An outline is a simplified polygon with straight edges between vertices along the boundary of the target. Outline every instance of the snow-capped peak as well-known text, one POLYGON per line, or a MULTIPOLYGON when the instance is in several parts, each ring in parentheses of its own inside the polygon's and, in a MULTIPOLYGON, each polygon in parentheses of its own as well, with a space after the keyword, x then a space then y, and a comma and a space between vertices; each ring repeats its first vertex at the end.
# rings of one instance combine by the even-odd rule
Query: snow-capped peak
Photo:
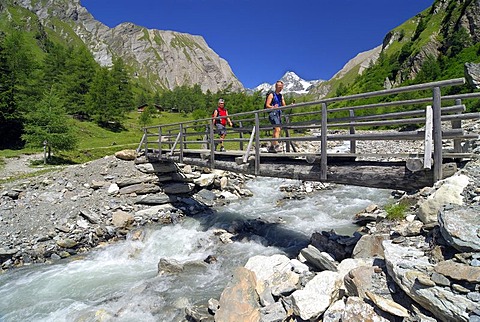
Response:
MULTIPOLYGON (((284 87, 282 92, 286 94, 287 93, 306 94, 310 88, 314 85, 324 81, 320 80, 307 81, 301 78, 294 72, 288 70, 280 80, 284 82, 284 87)), ((266 92, 274 89, 275 83, 271 84, 263 83, 254 88, 254 91, 266 92)))

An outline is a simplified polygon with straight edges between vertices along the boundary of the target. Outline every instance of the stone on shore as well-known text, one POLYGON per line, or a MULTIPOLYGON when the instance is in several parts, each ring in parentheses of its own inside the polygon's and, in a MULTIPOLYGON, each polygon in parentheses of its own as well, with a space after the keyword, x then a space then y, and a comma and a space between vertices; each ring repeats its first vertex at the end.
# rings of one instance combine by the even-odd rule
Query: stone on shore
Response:
MULTIPOLYGON (((261 296, 266 292, 270 293, 274 296, 278 296, 290 293, 296 290, 300 275, 294 272, 294 266, 289 258, 284 255, 277 254, 270 256, 255 256, 250 258, 245 265, 246 268, 255 273, 257 282, 256 289, 257 293, 261 296)), ((270 294, 264 294, 267 296, 270 294)))
POLYGON ((342 283, 341 279, 338 273, 330 271, 324 271, 319 273, 311 280, 306 284, 304 288, 293 292, 291 296, 293 309, 294 313, 305 320, 315 319, 322 315, 331 304, 338 299, 339 293, 339 289, 342 283))
POLYGON ((311 245, 308 245, 307 248, 302 249, 300 253, 307 261, 311 265, 321 271, 328 270, 336 272, 338 263, 326 252, 321 252, 315 247, 311 245))
POLYGON ((129 213, 120 210, 116 211, 112 214, 112 223, 115 227, 120 228, 126 228, 131 225, 134 221, 134 216, 129 213))
POLYGON ((467 299, 466 297, 456 294, 449 289, 442 287, 424 285, 429 283, 422 283, 418 279, 428 278, 425 272, 430 272, 434 270, 434 265, 430 263, 428 258, 420 249, 410 246, 406 246, 395 244, 389 240, 383 242, 386 263, 389 274, 405 293, 424 308, 431 312, 439 319, 443 321, 468 321, 470 312, 479 305, 467 299))
POLYGON ((451 260, 447 260, 439 263, 435 267, 435 272, 440 274, 451 278, 455 280, 463 281, 467 281, 473 283, 480 283, 480 267, 475 267, 459 263, 456 263, 451 260))
POLYGON ((438 213, 442 208, 445 205, 450 203, 459 205, 463 205, 463 198, 462 193, 469 183, 469 178, 464 175, 455 175, 437 183, 438 189, 424 201, 419 204, 419 210, 417 215, 422 222, 426 224, 437 222, 438 213))
POLYGON ((128 149, 130 150, 125 150, 119 151, 115 153, 115 157, 116 157, 122 160, 131 161, 135 160, 137 154, 135 150, 128 149))
POLYGON ((257 283, 255 273, 243 267, 239 267, 235 271, 231 280, 220 296, 219 305, 220 306, 215 315, 215 322, 222 322, 239 321, 246 322, 259 322, 261 317, 260 311, 260 307, 258 303, 258 297, 255 288, 257 283))
POLYGON ((445 207, 439 214, 440 231, 442 235, 449 244, 458 250, 464 252, 480 252, 480 217, 479 215, 480 207, 471 208, 449 207, 445 207))
POLYGON ((163 193, 157 193, 155 194, 150 194, 139 196, 136 198, 135 203, 137 204, 156 205, 160 205, 165 204, 170 202, 170 198, 167 194, 163 193))
POLYGON ((361 237, 354 248, 352 254, 354 258, 366 258, 375 257, 384 258, 384 253, 382 243, 385 240, 389 239, 389 235, 385 234, 370 235, 368 234, 361 237))

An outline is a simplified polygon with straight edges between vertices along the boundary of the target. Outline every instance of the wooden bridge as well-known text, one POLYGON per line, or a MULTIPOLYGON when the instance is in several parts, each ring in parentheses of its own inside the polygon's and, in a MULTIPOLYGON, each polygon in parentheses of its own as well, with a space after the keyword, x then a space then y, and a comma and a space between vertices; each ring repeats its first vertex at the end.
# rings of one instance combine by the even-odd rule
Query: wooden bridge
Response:
MULTIPOLYGON (((480 98, 480 93, 476 93, 442 96, 441 89, 465 84, 465 79, 461 78, 333 98, 281 107, 283 117, 282 132, 279 140, 284 146, 284 153, 268 153, 266 148, 271 142, 272 125, 268 122, 268 114, 264 109, 229 115, 236 125, 229 129, 225 143, 228 152, 215 152, 215 146, 219 141, 210 118, 184 122, 146 127, 137 151, 143 150, 150 159, 166 160, 253 175, 326 182, 391 189, 411 190, 433 185, 437 181, 453 174, 460 162, 476 157, 471 151, 469 140, 476 140, 479 135, 466 132, 462 127, 462 120, 480 119, 480 113, 465 113, 466 109, 461 100, 480 98), (417 141, 420 149, 399 153, 387 152, 380 154, 362 151, 358 147, 357 141, 383 141, 393 147, 402 140, 417 141), (299 146, 306 143, 317 143, 318 151, 306 151, 299 146), (339 142, 347 147, 343 152, 334 151, 327 146, 339 142), (402 99, 405 93, 415 93, 415 99, 402 99), (372 97, 379 97, 380 103, 367 103, 372 97), (370 131, 377 128, 390 129, 389 131, 370 131)), ((235 107, 231 105, 230 110, 234 111, 235 107)))

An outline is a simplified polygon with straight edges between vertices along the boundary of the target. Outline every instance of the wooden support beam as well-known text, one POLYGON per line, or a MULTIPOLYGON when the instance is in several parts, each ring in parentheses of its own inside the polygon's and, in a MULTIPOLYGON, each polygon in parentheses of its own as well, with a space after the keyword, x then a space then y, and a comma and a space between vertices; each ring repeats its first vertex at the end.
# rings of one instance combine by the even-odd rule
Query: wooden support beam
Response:
POLYGON ((321 137, 321 163, 320 180, 326 180, 327 178, 327 166, 328 168, 327 159, 327 152, 328 148, 327 143, 327 105, 326 103, 322 103, 321 116, 322 114, 321 137))
POLYGON ((439 87, 433 87, 433 125, 434 155, 434 170, 433 168, 434 176, 434 182, 441 180, 442 176, 442 165, 443 161, 442 156, 442 150, 443 146, 442 139, 441 112, 441 91, 439 87))
MULTIPOLYGON (((461 140, 459 139, 454 139, 454 152, 460 152, 462 151, 461 140)), ((462 128, 462 121, 460 120, 452 120, 451 123, 452 128, 455 129, 462 128)), ((460 105, 461 103, 461 99, 456 99, 455 102, 455 104, 460 105)), ((456 115, 461 115, 461 112, 457 112, 458 114, 456 115)))
MULTIPOLYGON (((405 162, 383 162, 361 161, 351 161, 329 164, 327 180, 320 179, 321 168, 318 162, 310 164, 303 160, 295 163, 268 162, 265 159, 258 168, 258 175, 268 177, 285 178, 309 181, 316 181, 376 188, 411 191, 434 185, 433 171, 428 169, 416 171, 410 171, 407 167, 405 162)), ((254 161, 250 160, 246 163, 238 164, 234 161, 216 160, 216 168, 224 170, 247 174, 255 174, 256 170, 256 166, 254 161)), ((453 175, 457 170, 456 163, 451 163, 442 165, 445 178, 453 175)), ((189 164, 208 167, 208 160, 204 160, 197 158, 189 158, 185 157, 185 162, 189 164)))

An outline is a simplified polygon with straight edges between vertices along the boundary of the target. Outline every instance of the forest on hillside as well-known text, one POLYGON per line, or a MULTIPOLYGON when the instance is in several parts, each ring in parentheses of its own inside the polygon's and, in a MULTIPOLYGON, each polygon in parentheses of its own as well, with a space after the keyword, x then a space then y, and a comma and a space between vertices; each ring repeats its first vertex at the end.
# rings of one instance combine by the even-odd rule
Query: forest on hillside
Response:
MULTIPOLYGON (((141 105, 148 105, 139 119, 141 127, 152 123, 150 116, 155 112, 154 106, 160 106, 163 110, 180 112, 194 119, 210 117, 217 104, 219 97, 225 99, 227 109, 232 113, 261 109, 265 99, 264 94, 233 91, 229 87, 216 92, 203 92, 199 83, 168 90, 147 86, 145 79, 139 79, 134 70, 119 57, 114 57, 112 66, 104 67, 100 66, 84 43, 77 38, 66 39, 48 29, 34 15, 24 18, 25 10, 0 21, 0 149, 20 149, 24 147, 41 147, 46 140, 50 148, 60 150, 75 149, 78 140, 73 129, 79 121, 92 122, 111 131, 123 131, 126 115, 141 105)), ((347 76, 327 82, 331 87, 327 97, 348 95, 385 89, 387 80, 395 87, 453 78, 464 77, 465 62, 480 63, 480 44, 472 33, 478 30, 478 26, 470 26, 471 30, 467 30, 462 22, 466 13, 475 5, 471 0, 457 1, 451 0, 442 12, 435 5, 391 31, 388 36, 395 40, 383 49, 379 59, 360 74, 354 70, 347 76), (436 47, 431 55, 427 50, 433 43, 436 47)), ((312 94, 295 97, 286 95, 287 105, 294 101, 298 103, 319 99, 312 94)), ((466 85, 445 90, 444 95, 475 91, 466 85)), ((466 102, 468 111, 480 111, 480 103, 477 99, 466 102)), ((414 94, 406 94, 393 99, 412 99, 414 94)), ((358 104, 374 103, 377 99, 372 98, 358 104)), ((297 112, 307 111, 312 107, 305 107, 297 112)), ((336 104, 349 104, 345 101, 336 104)))
POLYGON ((74 47, 51 41, 45 33, 37 32, 34 37, 14 26, 6 32, 0 32, 0 149, 10 148, 14 149, 26 146, 41 147, 44 141, 48 142, 50 148, 61 150, 75 149, 76 141, 73 129, 74 119, 93 122, 112 131, 122 131, 126 113, 133 111, 139 106, 146 104, 152 108, 146 110, 140 119, 144 126, 150 122, 148 116, 154 112, 153 106, 160 106, 164 109, 191 114, 195 119, 208 117, 216 107, 216 103, 221 96, 227 101, 227 107, 237 112, 261 108, 264 99, 260 93, 250 95, 240 92, 233 92, 228 88, 216 93, 202 92, 198 84, 178 87, 171 91, 160 91, 144 88, 130 76, 131 72, 121 58, 115 58, 111 67, 101 67, 84 45, 74 47), (41 48, 40 54, 32 55, 32 47, 41 48))

